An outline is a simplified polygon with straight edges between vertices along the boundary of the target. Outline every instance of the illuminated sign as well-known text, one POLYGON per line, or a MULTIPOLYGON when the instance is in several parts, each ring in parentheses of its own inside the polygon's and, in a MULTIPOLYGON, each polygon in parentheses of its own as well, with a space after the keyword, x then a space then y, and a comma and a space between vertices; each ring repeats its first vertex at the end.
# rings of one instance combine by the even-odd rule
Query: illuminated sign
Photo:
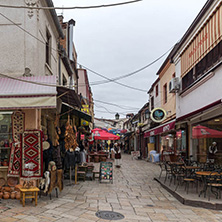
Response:
POLYGON ((167 115, 165 110, 161 108, 156 108, 152 110, 151 113, 150 118, 155 122, 159 123, 166 119, 166 117, 167 115))

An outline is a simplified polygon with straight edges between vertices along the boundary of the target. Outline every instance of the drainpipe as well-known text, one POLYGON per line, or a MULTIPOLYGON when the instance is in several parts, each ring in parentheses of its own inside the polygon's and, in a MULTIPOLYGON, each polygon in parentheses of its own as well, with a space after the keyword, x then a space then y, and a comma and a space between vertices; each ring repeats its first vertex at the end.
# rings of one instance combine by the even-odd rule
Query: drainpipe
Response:
POLYGON ((68 53, 69 59, 73 61, 74 59, 72 55, 73 53, 73 31, 75 24, 75 22, 72 18, 68 23, 68 53))

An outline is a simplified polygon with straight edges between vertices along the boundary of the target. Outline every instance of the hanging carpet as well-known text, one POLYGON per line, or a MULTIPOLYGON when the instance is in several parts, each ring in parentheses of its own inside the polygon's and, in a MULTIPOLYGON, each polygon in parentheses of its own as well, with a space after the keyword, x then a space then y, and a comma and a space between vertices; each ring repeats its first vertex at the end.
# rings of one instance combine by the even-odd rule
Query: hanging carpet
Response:
POLYGON ((8 169, 8 176, 13 177, 18 177, 20 176, 21 164, 21 148, 20 143, 11 143, 10 146, 11 146, 10 159, 8 169))
POLYGON ((20 141, 20 135, 24 132, 25 126, 25 115, 24 113, 19 111, 15 111, 14 113, 13 111, 12 118, 12 131, 13 141, 18 142, 16 141, 20 141))
POLYGON ((43 135, 42 131, 38 130, 28 130, 30 131, 25 131, 22 133, 22 137, 21 141, 22 149, 21 164, 22 168, 21 173, 21 177, 27 178, 27 169, 25 169, 25 164, 32 163, 33 165, 33 169, 28 170, 34 174, 30 177, 33 178, 41 178, 43 175, 43 154, 42 141, 43 135))

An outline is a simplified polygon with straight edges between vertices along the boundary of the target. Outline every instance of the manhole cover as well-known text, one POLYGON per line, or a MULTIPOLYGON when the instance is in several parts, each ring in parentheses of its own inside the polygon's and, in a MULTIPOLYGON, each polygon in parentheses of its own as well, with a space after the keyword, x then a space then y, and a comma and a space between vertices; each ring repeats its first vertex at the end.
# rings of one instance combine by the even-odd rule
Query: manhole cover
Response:
POLYGON ((116 212, 110 211, 98 211, 95 215, 100 218, 102 219, 113 220, 119 220, 124 219, 124 216, 121 214, 116 212))

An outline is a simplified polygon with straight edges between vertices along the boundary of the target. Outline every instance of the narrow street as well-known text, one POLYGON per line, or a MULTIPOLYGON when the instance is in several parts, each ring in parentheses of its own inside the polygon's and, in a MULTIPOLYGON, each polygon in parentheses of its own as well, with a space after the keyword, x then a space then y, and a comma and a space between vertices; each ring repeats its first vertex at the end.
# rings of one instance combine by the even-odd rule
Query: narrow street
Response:
POLYGON ((26 200, 26 206, 24 207, 16 200, 1 200, 0 209, 0 221, 30 221, 34 222, 39 221, 56 221, 60 222, 64 221, 92 222, 95 221, 110 221, 99 219, 95 214, 98 210, 113 211, 123 214, 126 218, 119 221, 139 222, 137 221, 151 221, 155 222, 159 221, 176 221, 180 222, 197 221, 222 221, 222 212, 199 208, 195 208, 183 205, 179 202, 160 186, 153 178, 159 175, 159 166, 142 160, 131 160, 130 155, 123 155, 123 164, 120 169, 114 168, 114 180, 113 184, 100 184, 98 180, 92 181, 79 182, 79 184, 74 186, 65 186, 63 191, 59 195, 58 200, 55 196, 55 193, 52 194, 52 200, 45 196, 38 199, 38 205, 35 207, 30 200, 26 200))

